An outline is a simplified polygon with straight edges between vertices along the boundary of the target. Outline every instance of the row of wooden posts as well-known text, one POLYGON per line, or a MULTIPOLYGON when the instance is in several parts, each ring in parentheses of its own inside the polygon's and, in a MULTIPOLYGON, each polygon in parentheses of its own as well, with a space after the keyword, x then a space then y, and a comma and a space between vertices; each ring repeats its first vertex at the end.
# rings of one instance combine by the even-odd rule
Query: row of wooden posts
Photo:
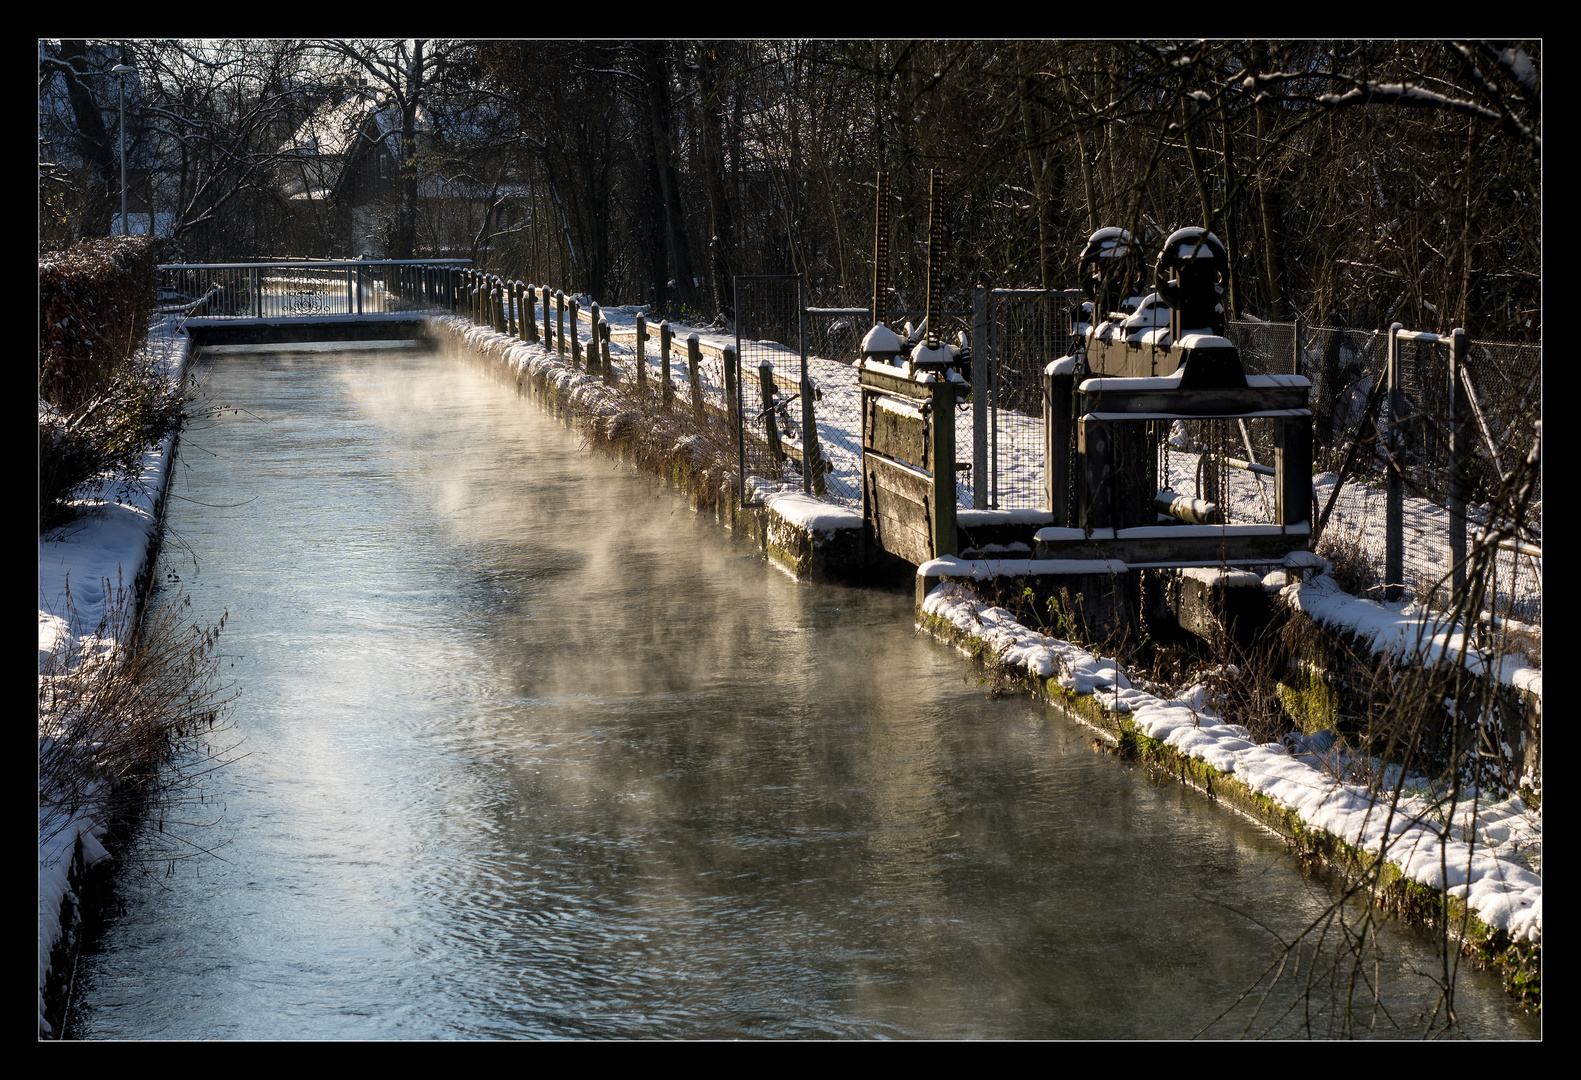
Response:
MULTIPOLYGON (((466 268, 458 270, 452 297, 452 312, 465 314, 476 323, 531 343, 541 343, 570 360, 572 366, 602 377, 605 384, 615 385, 620 377, 610 357, 610 328, 597 303, 591 303, 588 318, 595 332, 584 353, 579 331, 581 312, 578 300, 555 290, 466 268), (544 309, 542 334, 535 318, 540 301, 544 309)), ((656 338, 659 350, 661 398, 667 407, 673 404, 676 390, 671 378, 673 335, 668 321, 660 322, 656 335, 650 334, 645 314, 636 315, 634 370, 638 388, 648 388, 646 344, 656 338)), ((738 358, 734 345, 722 348, 724 412, 739 455, 744 457, 744 435, 738 403, 738 358)), ((788 455, 782 443, 775 416, 776 388, 772 364, 766 360, 758 367, 767 449, 774 460, 783 461, 788 455)), ((685 339, 687 377, 692 411, 700 421, 707 411, 701 377, 702 348, 699 336, 694 332, 685 339)), ((814 427, 804 432, 804 453, 814 464, 804 468, 811 491, 824 494, 825 476, 814 427)))
MULTIPOLYGON (((581 309, 579 301, 559 290, 503 279, 471 269, 460 270, 453 311, 466 313, 474 322, 534 344, 540 342, 571 360, 572 366, 602 377, 606 383, 616 384, 620 377, 610 357, 610 328, 596 302, 591 303, 588 317, 596 335, 584 345, 579 332, 581 309), (541 331, 536 321, 537 304, 544 304, 544 324, 541 331), (568 317, 572 329, 567 332, 568 317)), ((637 315, 635 376, 638 386, 647 386, 646 343, 656 336, 660 350, 661 390, 666 404, 673 401, 675 388, 670 376, 673 333, 667 321, 661 322, 657 335, 649 335, 645 315, 637 315)), ((685 341, 691 402, 696 412, 703 413, 704 401, 700 370, 702 356, 700 339, 694 332, 685 341)), ((726 402, 733 398, 733 364, 726 360, 726 402)))

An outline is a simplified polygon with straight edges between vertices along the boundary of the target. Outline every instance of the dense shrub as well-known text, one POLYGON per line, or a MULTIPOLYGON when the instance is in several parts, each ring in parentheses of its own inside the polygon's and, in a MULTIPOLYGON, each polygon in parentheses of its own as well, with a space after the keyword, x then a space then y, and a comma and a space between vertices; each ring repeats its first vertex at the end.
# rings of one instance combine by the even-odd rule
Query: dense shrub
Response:
POLYGON ((50 528, 72 518, 71 492, 88 482, 105 476, 124 487, 136 482, 143 452, 177 427, 183 412, 180 394, 144 347, 155 302, 156 271, 153 244, 145 238, 114 238, 80 242, 65 251, 39 258, 40 336, 38 406, 39 519, 41 528, 50 528))
POLYGON ((145 340, 155 301, 157 271, 152 239, 122 237, 80 241, 62 252, 39 258, 40 359, 39 395, 56 408, 69 413, 110 385, 145 340))

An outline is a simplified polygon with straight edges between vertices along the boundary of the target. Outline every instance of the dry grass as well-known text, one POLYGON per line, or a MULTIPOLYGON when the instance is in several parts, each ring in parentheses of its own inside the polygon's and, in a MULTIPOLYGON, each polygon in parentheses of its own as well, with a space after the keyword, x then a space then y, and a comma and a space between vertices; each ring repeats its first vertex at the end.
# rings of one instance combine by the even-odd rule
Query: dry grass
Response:
MULTIPOLYGON (((92 633, 68 638, 41 662, 38 683, 38 787, 41 849, 78 815, 88 814, 101 821, 133 820, 154 807, 166 812, 202 802, 201 778, 228 760, 234 747, 213 737, 227 730, 224 720, 232 693, 220 680, 215 647, 225 620, 210 628, 191 621, 189 599, 178 593, 138 622, 134 593, 123 585, 113 588, 114 602, 92 633)), ((68 594, 64 618, 72 625, 75 613, 68 594)), ((160 861, 174 856, 169 850, 153 854, 160 861)), ((175 842, 197 850, 189 840, 175 842)))

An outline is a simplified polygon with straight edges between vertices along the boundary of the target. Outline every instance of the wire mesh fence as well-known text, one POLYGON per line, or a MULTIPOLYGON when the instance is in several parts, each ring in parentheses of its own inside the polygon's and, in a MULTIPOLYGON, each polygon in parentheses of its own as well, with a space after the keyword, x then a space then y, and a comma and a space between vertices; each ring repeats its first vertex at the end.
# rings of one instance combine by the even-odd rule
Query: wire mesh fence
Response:
MULTIPOLYGON (((1314 458, 1320 469, 1335 473, 1349 456, 1351 478, 1336 501, 1336 515, 1328 528, 1356 543, 1380 572, 1384 564, 1385 487, 1389 460, 1383 437, 1391 421, 1389 394, 1378 392, 1387 379, 1388 334, 1340 328, 1301 327, 1302 371, 1313 382, 1314 458), (1377 396, 1376 417, 1368 413, 1368 403, 1377 396)), ((1403 538, 1405 584, 1419 597, 1444 593, 1449 571, 1450 419, 1451 415, 1450 342, 1447 336, 1406 337, 1397 341, 1401 389, 1399 464, 1405 499, 1403 538)), ((1471 442, 1467 463, 1467 514, 1473 533, 1495 513, 1504 474, 1534 448, 1541 411, 1541 346, 1468 340, 1463 372, 1475 416, 1467 429, 1471 442)), ((1486 608, 1499 616, 1535 621, 1541 618, 1541 558, 1505 550, 1498 552, 1486 608)), ((1540 547, 1542 494, 1540 480, 1522 510, 1521 540, 1540 547)))
MULTIPOLYGON (((972 361, 989 363, 988 441, 989 445, 988 506, 992 508, 1043 508, 1046 502, 1044 479, 1043 371, 1050 362, 1073 352, 1072 309, 1081 295, 1064 291, 1020 290, 991 290, 989 294, 989 356, 972 361)), ((1067 476, 1075 477, 1077 470, 1067 470, 1067 476)))
POLYGON ((803 378, 802 337, 803 332, 802 283, 798 276, 738 276, 735 283, 736 340, 741 376, 742 422, 741 451, 744 476, 821 493, 825 486, 825 474, 804 478, 804 418, 801 399, 803 378))

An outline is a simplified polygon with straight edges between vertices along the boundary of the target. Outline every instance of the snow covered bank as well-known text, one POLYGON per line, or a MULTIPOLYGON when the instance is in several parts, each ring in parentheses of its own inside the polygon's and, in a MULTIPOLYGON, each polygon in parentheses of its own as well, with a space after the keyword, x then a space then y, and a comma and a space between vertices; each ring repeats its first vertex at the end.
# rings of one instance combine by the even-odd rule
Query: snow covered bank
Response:
MULTIPOLYGON (((1445 659, 1461 661, 1472 674, 1481 674, 1493 665, 1495 660, 1466 638, 1464 627, 1439 616, 1416 601, 1378 602, 1352 596, 1342 591, 1331 577, 1323 574, 1307 582, 1287 586, 1283 594, 1293 608, 1326 625, 1348 632, 1370 642, 1374 654, 1385 653, 1429 664, 1445 659)), ((1541 670, 1529 666, 1524 655, 1511 655, 1497 659, 1497 677, 1503 685, 1515 687, 1541 698, 1541 670)))
MULTIPOLYGON (((144 452, 139 482, 123 494, 107 483, 76 498, 77 520, 38 538, 39 625, 38 648, 41 668, 55 651, 76 648, 80 655, 102 655, 120 644, 98 636, 117 603, 117 591, 146 586, 175 436, 144 452)), ((45 1016, 44 992, 54 950, 71 927, 62 925, 63 902, 78 903, 69 880, 80 844, 82 862, 89 866, 107 857, 99 841, 105 826, 89 808, 71 814, 53 806, 38 806, 39 849, 38 884, 38 1023, 41 1036, 53 1033, 45 1016)), ((146 349, 165 376, 176 382, 183 378, 190 339, 167 317, 152 324, 146 349)))
POLYGON ((1468 938, 1485 949, 1507 940, 1531 962, 1542 936, 1541 817, 1517 797, 1474 805, 1469 799, 1451 807, 1435 797, 1430 783, 1337 750, 1332 736, 1289 736, 1277 743, 1256 745, 1245 728, 1222 722, 1207 704, 1203 686, 1168 700, 1134 686, 1116 661, 1029 629, 1003 609, 984 604, 963 584, 945 581, 928 593, 922 605, 922 622, 936 634, 1033 682, 1043 694, 1099 728, 1112 741, 1140 741, 1144 750, 1164 748, 1205 768, 1207 787, 1220 796, 1239 790, 1241 806, 1298 842, 1335 851, 1354 864, 1381 856, 1401 879, 1416 886, 1412 900, 1433 902, 1452 919, 1461 907, 1470 912, 1468 938), (1363 776, 1382 777, 1375 785, 1361 782, 1363 776))

